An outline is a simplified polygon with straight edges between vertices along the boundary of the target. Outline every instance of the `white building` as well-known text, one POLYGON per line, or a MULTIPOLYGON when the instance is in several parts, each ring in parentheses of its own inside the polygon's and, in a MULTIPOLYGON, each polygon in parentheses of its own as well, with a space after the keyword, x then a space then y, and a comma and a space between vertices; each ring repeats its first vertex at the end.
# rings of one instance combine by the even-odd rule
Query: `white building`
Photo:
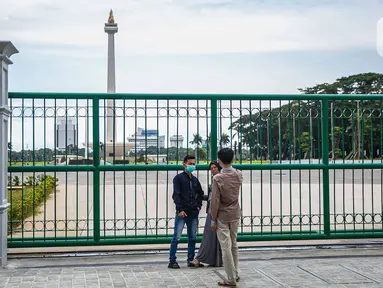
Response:
POLYGON ((170 147, 175 147, 182 148, 183 146, 184 137, 181 135, 174 135, 170 137, 170 147))
POLYGON ((77 130, 76 119, 68 117, 67 118, 63 117, 61 117, 57 119, 56 126, 56 148, 59 149, 65 150, 69 145, 73 145, 74 146, 78 145, 77 140, 77 130))
POLYGON ((131 150, 136 151, 145 150, 150 147, 163 148, 165 147, 165 136, 158 136, 158 131, 156 130, 145 130, 141 128, 137 128, 137 130, 136 134, 131 136, 127 138, 127 142, 131 144, 133 146, 131 150))

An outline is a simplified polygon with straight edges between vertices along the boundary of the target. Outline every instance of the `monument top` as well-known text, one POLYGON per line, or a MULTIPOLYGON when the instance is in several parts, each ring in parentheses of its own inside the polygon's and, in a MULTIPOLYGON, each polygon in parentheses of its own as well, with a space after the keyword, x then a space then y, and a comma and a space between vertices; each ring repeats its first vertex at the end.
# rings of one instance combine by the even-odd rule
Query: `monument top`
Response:
POLYGON ((106 23, 111 24, 115 24, 113 13, 113 11, 111 8, 109 15, 108 22, 106 23))

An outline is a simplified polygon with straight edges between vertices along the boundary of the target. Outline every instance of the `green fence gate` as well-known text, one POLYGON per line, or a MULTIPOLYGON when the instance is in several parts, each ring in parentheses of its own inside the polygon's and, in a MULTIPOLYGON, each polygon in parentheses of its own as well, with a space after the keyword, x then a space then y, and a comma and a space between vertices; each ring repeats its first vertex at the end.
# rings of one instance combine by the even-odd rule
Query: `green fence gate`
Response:
MULTIPOLYGON (((209 95, 111 94, 9 93, 11 114, 9 133, 9 166, 8 201, 10 201, 8 247, 14 247, 169 243, 173 232, 175 210, 172 198, 172 178, 183 169, 182 160, 187 153, 197 157, 197 175, 206 192, 211 179, 208 169, 209 160, 216 159, 219 147, 231 147, 235 152, 235 168, 242 170, 244 177, 240 200, 243 213, 238 239, 244 241, 382 237, 383 185, 383 134, 382 95, 209 95)), ((201 239, 206 214, 202 208, 198 232, 201 239)))

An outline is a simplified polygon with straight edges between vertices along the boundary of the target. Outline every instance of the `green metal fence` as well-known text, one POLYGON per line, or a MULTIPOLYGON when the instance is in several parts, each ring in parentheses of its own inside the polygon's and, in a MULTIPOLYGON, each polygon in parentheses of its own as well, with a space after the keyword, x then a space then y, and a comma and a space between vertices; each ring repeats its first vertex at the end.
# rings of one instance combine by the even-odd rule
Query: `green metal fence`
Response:
MULTIPOLYGON (((243 171, 244 181, 241 190, 241 205, 243 213, 238 239, 244 241, 382 237, 383 187, 383 114, 383 95, 194 95, 9 93, 9 105, 12 112, 9 130, 9 171, 8 199, 11 204, 9 212, 9 247, 169 243, 173 230, 175 210, 172 200, 172 178, 183 169, 182 158, 187 154, 197 155, 197 175, 206 191, 211 178, 208 168, 209 161, 216 158, 219 147, 232 147, 235 152, 235 167, 243 171)), ((206 215, 203 208, 199 223, 199 240, 201 239, 206 215)))

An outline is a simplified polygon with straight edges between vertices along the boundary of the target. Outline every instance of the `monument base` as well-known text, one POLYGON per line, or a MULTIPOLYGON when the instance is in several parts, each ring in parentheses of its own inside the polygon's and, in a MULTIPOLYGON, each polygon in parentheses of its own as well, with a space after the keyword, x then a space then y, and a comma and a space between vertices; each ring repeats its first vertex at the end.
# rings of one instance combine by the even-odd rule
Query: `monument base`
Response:
MULTIPOLYGON (((129 153, 134 147, 134 143, 119 143, 107 142, 100 147, 100 158, 102 159, 107 158, 105 159, 124 160, 126 161, 129 153)), ((88 147, 94 150, 93 145, 93 143, 89 143, 88 147)))

